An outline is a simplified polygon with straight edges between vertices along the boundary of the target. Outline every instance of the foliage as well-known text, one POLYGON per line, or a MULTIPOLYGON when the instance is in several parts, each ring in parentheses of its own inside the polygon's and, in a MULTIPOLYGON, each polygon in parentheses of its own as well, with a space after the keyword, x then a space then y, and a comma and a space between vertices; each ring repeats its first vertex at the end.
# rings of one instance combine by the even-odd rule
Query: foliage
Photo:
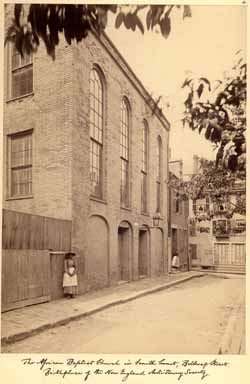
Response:
POLYGON ((246 64, 239 55, 240 50, 236 54, 237 63, 233 68, 232 73, 224 80, 217 80, 216 85, 213 89, 209 80, 203 77, 197 80, 193 79, 186 79, 181 87, 188 89, 187 97, 185 101, 185 110, 183 123, 193 130, 197 130, 200 133, 204 133, 206 139, 212 142, 217 150, 216 163, 217 168, 222 166, 228 169, 232 172, 241 172, 243 177, 245 176, 246 166, 246 141, 245 137, 246 125, 246 90, 247 86, 246 71, 246 64))
MULTIPOLYGON (((218 167, 215 162, 204 159, 200 159, 200 169, 198 174, 194 174, 189 180, 184 181, 173 176, 170 177, 170 186, 177 191, 181 200, 193 200, 210 198, 208 199, 213 202, 215 207, 220 206, 225 203, 227 206, 227 214, 230 218, 235 213, 246 214, 246 202, 245 181, 240 171, 234 173, 220 165, 218 167), (229 200, 230 195, 236 195, 236 204, 234 204, 229 200)), ((214 213, 214 211, 210 216, 206 216, 206 219, 211 219, 214 213)))
POLYGON ((105 30, 108 22, 108 16, 110 12, 116 15, 115 23, 116 29, 122 25, 127 29, 134 31, 138 29, 143 34, 145 29, 153 31, 158 27, 163 37, 167 38, 171 31, 171 16, 174 9, 178 9, 183 11, 183 19, 187 17, 191 17, 191 8, 187 5, 143 5, 87 4, 33 4, 27 5, 19 4, 15 4, 14 9, 14 17, 11 26, 8 28, 5 40, 14 42, 18 51, 22 54, 34 52, 37 50, 41 39, 47 48, 47 53, 55 59, 55 48, 59 43, 60 37, 60 33, 63 33, 68 44, 70 44, 74 41, 79 42, 86 38, 89 32, 93 31, 99 35, 105 30), (142 20, 145 14, 145 24, 142 20))

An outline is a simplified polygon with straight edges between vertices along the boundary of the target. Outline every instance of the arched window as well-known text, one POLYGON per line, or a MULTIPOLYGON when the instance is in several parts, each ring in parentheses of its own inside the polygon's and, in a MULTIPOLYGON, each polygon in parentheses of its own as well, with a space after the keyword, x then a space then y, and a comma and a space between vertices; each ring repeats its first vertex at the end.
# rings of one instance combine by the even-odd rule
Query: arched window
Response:
POLYGON ((146 122, 147 121, 144 121, 142 129, 141 144, 141 153, 142 157, 141 170, 141 208, 142 212, 147 212, 147 188, 148 180, 147 182, 148 176, 148 126, 146 122))
POLYGON ((91 195, 101 198, 102 196, 102 185, 103 163, 103 107, 104 103, 103 84, 100 76, 97 70, 93 69, 90 74, 90 173, 91 195))
POLYGON ((120 150, 121 172, 120 193, 120 197, 121 205, 127 207, 129 206, 129 105, 127 100, 123 97, 121 104, 121 112, 120 135, 120 150))
POLYGON ((157 166, 156 185, 156 212, 161 212, 161 203, 162 199, 161 195, 162 187, 162 141, 160 136, 158 136, 157 149, 157 162, 156 166, 157 166))

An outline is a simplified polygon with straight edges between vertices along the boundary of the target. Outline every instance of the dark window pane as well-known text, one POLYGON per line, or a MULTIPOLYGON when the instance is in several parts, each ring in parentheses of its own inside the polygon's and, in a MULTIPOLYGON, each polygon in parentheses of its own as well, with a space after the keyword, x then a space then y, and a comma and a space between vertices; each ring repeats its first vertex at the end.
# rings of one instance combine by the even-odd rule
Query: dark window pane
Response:
POLYGON ((30 195, 32 192, 32 135, 31 133, 24 135, 13 136, 10 138, 11 142, 11 151, 10 172, 11 176, 10 191, 11 196, 21 196, 30 195))
POLYGON ((161 184, 162 183, 158 182, 156 184, 156 212, 160 212, 161 210, 161 184))
POLYGON ((142 141, 141 146, 142 156, 141 177, 141 206, 142 212, 147 212, 147 179, 148 149, 148 128, 145 122, 144 122, 142 130, 142 141))
POLYGON ((120 193, 120 197, 121 205, 128 206, 129 201, 129 197, 128 190, 129 192, 128 177, 128 162, 125 160, 121 158, 121 176, 120 193))
POLYGON ((122 100, 121 107, 121 115, 120 138, 120 146, 121 168, 121 174, 120 193, 120 197, 121 205, 128 206, 129 204, 129 175, 128 171, 129 167, 128 168, 129 152, 129 112, 127 104, 124 99, 122 100))
POLYGON ((33 90, 33 72, 32 59, 32 55, 25 54, 23 58, 13 45, 12 62, 12 96, 13 98, 22 96, 31 93, 33 90))
POLYGON ((141 208, 142 212, 147 212, 147 175, 145 173, 141 172, 141 208))
POLYGON ((90 76, 90 142, 90 174, 91 190, 91 194, 97 197, 102 197, 102 154, 103 132, 103 89, 101 80, 99 75, 96 70, 92 70, 90 76))
POLYGON ((157 177, 156 188, 156 210, 157 212, 161 212, 161 186, 162 168, 162 142, 160 137, 158 137, 157 154, 157 162, 156 167, 157 165, 157 174, 156 179, 157 177))

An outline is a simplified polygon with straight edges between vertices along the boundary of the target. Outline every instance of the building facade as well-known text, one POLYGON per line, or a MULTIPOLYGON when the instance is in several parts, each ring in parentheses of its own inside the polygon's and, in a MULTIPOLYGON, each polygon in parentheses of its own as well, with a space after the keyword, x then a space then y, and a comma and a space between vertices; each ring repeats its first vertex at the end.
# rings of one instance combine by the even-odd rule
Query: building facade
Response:
MULTIPOLYGON (((190 213, 189 238, 190 252, 192 263, 192 267, 197 268, 210 269, 223 272, 240 273, 245 273, 246 257, 246 218, 244 214, 233 212, 234 206, 235 208, 238 196, 245 196, 245 183, 241 181, 222 198, 223 202, 215 201, 208 193, 206 198, 191 200, 189 209, 190 213)), ((197 165, 195 168, 197 172, 197 165)))
MULTIPOLYGON (((7 210, 72 221, 72 248, 77 254, 80 293, 114 284, 118 282, 137 279, 141 276, 154 276, 168 271, 168 169, 169 123, 123 58, 106 35, 98 37, 91 33, 79 44, 67 45, 62 36, 56 52, 56 60, 52 61, 42 44, 34 57, 21 57, 10 44, 6 46, 5 55, 4 122, 3 149, 4 163, 3 182, 4 188, 3 207, 7 210), (160 218, 159 223, 155 224, 154 217, 160 218)), ((12 16, 10 7, 6 15, 6 26, 10 21, 12 16)))
POLYGON ((171 179, 169 190, 169 249, 170 259, 171 261, 174 255, 178 255, 180 263, 180 268, 183 272, 190 269, 189 254, 189 249, 188 245, 189 241, 188 235, 189 223, 189 201, 181 198, 180 192, 178 188, 174 187, 175 183, 177 186, 183 179, 183 164, 182 160, 171 160, 169 163, 169 167, 170 181, 171 179))

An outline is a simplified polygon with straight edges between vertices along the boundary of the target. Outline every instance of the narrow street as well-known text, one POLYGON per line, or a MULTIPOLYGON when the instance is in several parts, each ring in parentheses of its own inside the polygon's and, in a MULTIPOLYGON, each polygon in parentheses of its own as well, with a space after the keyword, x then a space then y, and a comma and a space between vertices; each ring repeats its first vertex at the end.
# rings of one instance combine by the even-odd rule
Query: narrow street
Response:
POLYGON ((225 278, 209 276, 198 279, 194 279, 158 293, 152 294, 123 305, 119 305, 78 321, 73 321, 67 325, 52 329, 14 344, 3 347, 2 352, 27 353, 114 353, 189 354, 204 354, 217 353, 219 344, 225 330, 230 314, 244 289, 245 279, 240 276, 225 278))
POLYGON ((237 304, 244 289, 245 279, 241 276, 226 278, 208 275, 204 277, 179 284, 169 289, 143 297, 123 305, 119 305, 78 321, 73 321, 67 325, 52 329, 14 344, 3 347, 2 352, 27 353, 131 353, 138 354, 211 354, 218 353, 218 348, 231 313, 237 304))

